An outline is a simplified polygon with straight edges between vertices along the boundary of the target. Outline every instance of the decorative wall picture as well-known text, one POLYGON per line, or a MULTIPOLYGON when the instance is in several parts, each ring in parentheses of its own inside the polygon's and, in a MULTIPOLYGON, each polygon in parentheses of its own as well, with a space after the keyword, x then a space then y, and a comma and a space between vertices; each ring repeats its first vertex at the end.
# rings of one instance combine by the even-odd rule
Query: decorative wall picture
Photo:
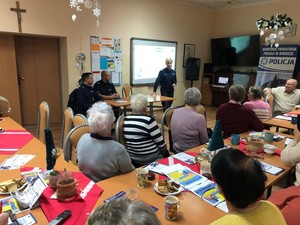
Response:
POLYGON ((193 44, 184 44, 184 48, 183 63, 183 67, 186 67, 186 62, 188 58, 194 58, 195 56, 195 50, 196 46, 193 44))

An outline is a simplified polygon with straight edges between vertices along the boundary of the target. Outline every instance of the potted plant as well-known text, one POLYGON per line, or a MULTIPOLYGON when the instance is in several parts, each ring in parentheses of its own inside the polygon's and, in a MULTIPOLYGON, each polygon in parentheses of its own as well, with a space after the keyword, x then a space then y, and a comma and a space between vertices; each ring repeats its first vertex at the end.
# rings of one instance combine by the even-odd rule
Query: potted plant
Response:
POLYGON ((73 197, 77 194, 77 191, 76 186, 77 182, 74 178, 73 173, 69 171, 65 171, 67 170, 65 168, 64 170, 59 177, 59 179, 57 183, 57 198, 61 200, 65 200, 69 199, 73 197))
POLYGON ((57 183, 60 176, 60 172, 56 170, 52 169, 54 170, 50 172, 48 178, 49 176, 49 185, 51 188, 55 188, 57 187, 57 183))

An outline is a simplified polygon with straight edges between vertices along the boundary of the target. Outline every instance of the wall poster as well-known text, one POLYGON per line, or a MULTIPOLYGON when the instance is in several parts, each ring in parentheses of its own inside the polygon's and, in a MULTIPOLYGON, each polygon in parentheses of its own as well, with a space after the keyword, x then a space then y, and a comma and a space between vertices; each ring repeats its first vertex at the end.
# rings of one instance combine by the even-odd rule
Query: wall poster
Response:
POLYGON ((102 70, 109 70, 112 76, 112 80, 111 81, 114 85, 119 86, 121 85, 122 69, 122 47, 121 38, 113 37, 105 37, 91 36, 91 64, 92 72, 94 76, 94 83, 101 79, 101 74, 100 76, 102 70))

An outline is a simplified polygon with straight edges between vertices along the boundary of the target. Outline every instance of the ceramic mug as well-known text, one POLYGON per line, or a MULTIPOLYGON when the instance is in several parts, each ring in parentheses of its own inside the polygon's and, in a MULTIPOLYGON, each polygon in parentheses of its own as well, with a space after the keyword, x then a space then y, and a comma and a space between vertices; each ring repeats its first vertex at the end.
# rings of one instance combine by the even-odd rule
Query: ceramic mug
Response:
POLYGON ((230 140, 231 144, 234 145, 239 145, 240 143, 240 135, 236 134, 232 134, 230 140))
POLYGON ((274 142, 273 141, 274 134, 270 132, 265 132, 264 136, 264 140, 268 143, 274 142))
POLYGON ((165 211, 164 213, 165 215, 165 219, 173 221, 177 219, 177 212, 179 205, 179 199, 177 197, 173 196, 167 196, 164 199, 165 208, 164 206, 165 211))

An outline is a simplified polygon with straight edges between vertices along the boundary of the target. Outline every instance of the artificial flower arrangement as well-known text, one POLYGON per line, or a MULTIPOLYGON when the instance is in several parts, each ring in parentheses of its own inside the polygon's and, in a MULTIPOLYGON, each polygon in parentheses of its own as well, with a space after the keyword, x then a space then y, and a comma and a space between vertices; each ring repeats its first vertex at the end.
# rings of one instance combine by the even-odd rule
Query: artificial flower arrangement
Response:
POLYGON ((284 34, 290 31, 289 30, 289 29, 284 30, 280 30, 283 28, 288 27, 292 25, 292 19, 285 14, 284 15, 280 14, 276 14, 276 16, 272 15, 270 19, 259 18, 256 22, 257 29, 260 30, 260 36, 263 36, 267 30, 274 30, 275 32, 270 34, 265 40, 267 46, 269 44, 272 46, 275 42, 275 47, 279 46, 278 40, 283 40, 284 38, 284 34))

